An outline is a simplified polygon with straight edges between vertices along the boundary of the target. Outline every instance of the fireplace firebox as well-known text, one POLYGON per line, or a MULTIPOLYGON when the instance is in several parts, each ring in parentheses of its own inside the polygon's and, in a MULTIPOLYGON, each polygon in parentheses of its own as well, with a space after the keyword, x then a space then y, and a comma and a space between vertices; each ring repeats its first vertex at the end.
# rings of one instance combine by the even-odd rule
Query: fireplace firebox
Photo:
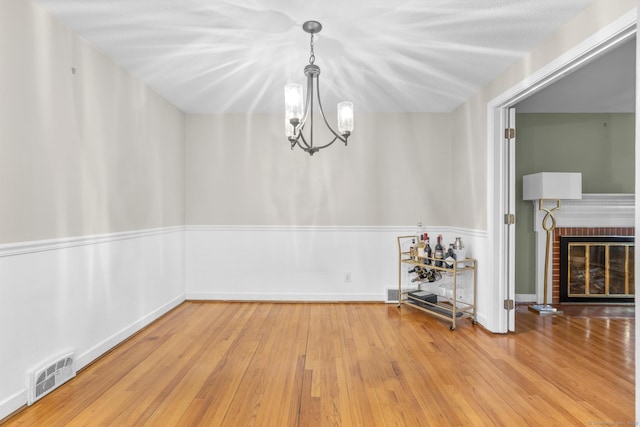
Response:
POLYGON ((573 302, 592 303, 596 302, 621 303, 633 303, 635 294, 634 281, 634 237, 622 236, 561 236, 560 241, 560 302, 573 302))

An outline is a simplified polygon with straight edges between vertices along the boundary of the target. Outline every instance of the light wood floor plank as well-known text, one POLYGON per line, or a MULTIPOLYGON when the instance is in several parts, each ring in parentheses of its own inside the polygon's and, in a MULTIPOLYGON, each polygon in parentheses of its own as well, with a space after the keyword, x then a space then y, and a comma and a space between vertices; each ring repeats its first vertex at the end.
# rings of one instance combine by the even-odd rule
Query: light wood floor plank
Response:
POLYGON ((634 415, 635 365, 635 334, 633 318, 584 318, 568 316, 540 317, 522 307, 517 310, 517 333, 497 336, 463 319, 452 333, 447 323, 408 307, 371 303, 330 304, 310 303, 268 303, 186 302, 83 370, 74 380, 0 424, 11 426, 375 426, 586 425, 590 423, 632 423, 634 415))

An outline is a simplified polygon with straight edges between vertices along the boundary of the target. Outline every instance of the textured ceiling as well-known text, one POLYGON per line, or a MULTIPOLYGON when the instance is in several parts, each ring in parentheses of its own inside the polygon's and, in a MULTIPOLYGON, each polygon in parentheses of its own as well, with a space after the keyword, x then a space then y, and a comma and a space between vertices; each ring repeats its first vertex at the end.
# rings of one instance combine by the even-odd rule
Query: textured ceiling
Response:
POLYGON ((238 112, 283 112, 283 86, 290 81, 304 82, 303 69, 309 59, 309 36, 300 28, 306 20, 319 20, 324 27, 315 40, 316 64, 322 68, 321 85, 323 105, 331 111, 339 100, 353 100, 356 111, 405 112, 449 112, 497 76, 520 57, 586 7, 591 0, 369 0, 249 0, 242 2, 227 0, 36 0, 40 5, 183 111, 193 113, 238 112))

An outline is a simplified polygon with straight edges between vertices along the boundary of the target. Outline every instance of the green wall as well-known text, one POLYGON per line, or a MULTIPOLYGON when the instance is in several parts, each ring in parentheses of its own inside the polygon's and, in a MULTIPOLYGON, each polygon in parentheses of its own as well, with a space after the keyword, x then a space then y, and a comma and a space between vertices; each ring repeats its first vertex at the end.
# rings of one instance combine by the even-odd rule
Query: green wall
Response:
POLYGON ((582 172, 582 193, 634 193, 635 142, 635 113, 524 113, 516 115, 516 255, 516 282, 515 286, 517 294, 535 294, 535 235, 533 231, 533 209, 532 202, 522 200, 522 176, 539 172, 582 172))

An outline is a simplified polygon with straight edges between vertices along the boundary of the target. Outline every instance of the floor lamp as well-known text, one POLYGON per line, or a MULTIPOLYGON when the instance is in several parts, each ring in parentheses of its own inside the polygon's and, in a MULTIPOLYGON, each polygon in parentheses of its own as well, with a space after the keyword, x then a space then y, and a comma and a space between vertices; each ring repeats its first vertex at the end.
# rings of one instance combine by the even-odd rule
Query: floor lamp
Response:
POLYGON ((561 199, 582 199, 582 177, 581 173, 568 173, 542 172, 523 176, 523 200, 538 200, 538 210, 545 212, 542 222, 542 227, 546 232, 546 244, 545 255, 543 300, 541 304, 530 305, 529 309, 541 315, 546 314, 560 314, 561 312, 548 303, 548 284, 550 249, 552 241, 553 232, 556 226, 556 220, 553 212, 560 209, 561 199), (544 201, 555 203, 555 207, 549 208, 544 207, 544 201))

